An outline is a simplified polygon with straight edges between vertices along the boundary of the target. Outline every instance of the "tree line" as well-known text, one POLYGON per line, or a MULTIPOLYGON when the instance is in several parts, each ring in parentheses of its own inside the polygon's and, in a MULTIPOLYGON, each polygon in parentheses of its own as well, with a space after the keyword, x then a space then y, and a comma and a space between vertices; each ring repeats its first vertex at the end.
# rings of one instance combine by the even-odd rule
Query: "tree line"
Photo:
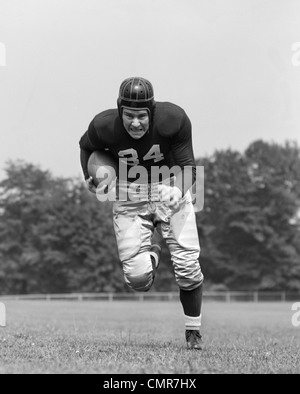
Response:
MULTIPOLYGON (((273 290, 300 291, 300 149, 296 143, 288 142, 282 145, 257 141, 249 146, 244 153, 231 150, 216 151, 213 155, 197 160, 197 164, 205 167, 205 198, 204 209, 196 215, 201 248, 200 262, 206 279, 206 289, 243 290, 273 290)), ((101 203, 87 191, 83 179, 55 178, 51 173, 29 163, 17 161, 7 163, 5 179, 0 182, 0 294, 58 293, 79 292, 118 292, 129 291, 124 283, 113 227, 111 202, 101 203)), ((168 251, 164 246, 162 260, 155 280, 154 291, 175 291, 177 288, 168 251)))

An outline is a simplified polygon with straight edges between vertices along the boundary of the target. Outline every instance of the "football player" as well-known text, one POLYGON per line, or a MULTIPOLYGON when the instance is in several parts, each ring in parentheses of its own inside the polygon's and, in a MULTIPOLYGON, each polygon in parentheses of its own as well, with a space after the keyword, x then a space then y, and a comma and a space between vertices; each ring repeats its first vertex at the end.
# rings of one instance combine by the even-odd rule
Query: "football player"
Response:
POLYGON ((136 291, 146 292, 151 288, 159 262, 162 239, 167 243, 172 260, 176 280, 180 289, 180 300, 184 310, 187 348, 200 350, 202 347, 202 338, 200 333, 203 277, 199 261, 200 248, 195 216, 191 196, 189 190, 195 181, 196 167, 192 145, 191 122, 183 109, 176 105, 168 102, 155 102, 152 84, 144 78, 134 77, 125 80, 121 85, 116 109, 110 109, 100 113, 93 119, 80 141, 81 155, 81 163, 87 187, 91 192, 96 193, 96 188, 88 171, 88 160, 93 151, 109 150, 114 157, 127 165, 126 179, 118 179, 119 194, 131 184, 135 185, 135 192, 126 194, 128 198, 117 199, 113 206, 114 225, 120 259, 122 263, 125 281, 130 288, 136 291), (133 170, 143 167, 148 177, 136 178, 132 176, 133 170), (162 170, 159 179, 153 177, 153 168, 162 170), (162 169, 171 168, 180 168, 175 175, 162 169), (192 169, 192 176, 184 178, 184 172, 186 168, 192 169))

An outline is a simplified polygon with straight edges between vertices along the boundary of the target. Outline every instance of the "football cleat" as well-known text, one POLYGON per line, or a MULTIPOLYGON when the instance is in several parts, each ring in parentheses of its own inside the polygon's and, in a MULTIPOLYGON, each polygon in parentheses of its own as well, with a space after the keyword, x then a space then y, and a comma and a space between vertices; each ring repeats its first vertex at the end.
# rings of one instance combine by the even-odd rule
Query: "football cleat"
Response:
POLYGON ((199 330, 186 330, 186 334, 187 348, 191 350, 202 350, 203 344, 202 337, 199 330))

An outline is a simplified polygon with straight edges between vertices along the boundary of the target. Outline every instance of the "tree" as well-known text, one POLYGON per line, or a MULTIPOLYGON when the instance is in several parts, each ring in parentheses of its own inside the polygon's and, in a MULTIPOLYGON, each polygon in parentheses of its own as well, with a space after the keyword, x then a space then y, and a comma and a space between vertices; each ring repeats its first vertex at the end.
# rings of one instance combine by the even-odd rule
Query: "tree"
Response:
POLYGON ((260 290, 281 289, 300 290, 300 274, 299 227, 292 224, 300 206, 299 179, 300 162, 299 149, 296 145, 286 144, 283 148, 275 144, 268 144, 261 141, 257 141, 249 146, 244 155, 230 150, 223 152, 216 152, 213 157, 204 159, 206 177, 205 190, 205 211, 199 215, 199 232, 203 242, 204 250, 201 261, 209 281, 213 283, 221 283, 231 289, 256 289, 260 290))
POLYGON ((0 293, 44 293, 53 292, 118 290, 122 287, 120 279, 122 276, 117 254, 110 213, 111 207, 99 203, 96 199, 89 196, 81 182, 77 180, 53 178, 48 171, 44 171, 32 165, 21 162, 11 163, 7 166, 7 177, 0 185, 1 190, 0 197, 1 220, 0 227, 0 293))
MULTIPOLYGON (((197 163, 205 166, 205 201, 204 210, 196 215, 202 250, 200 260, 208 285, 216 285, 224 289, 241 290, 300 290, 300 150, 296 144, 287 143, 283 146, 256 140, 243 154, 231 150, 219 151, 210 157, 203 158, 197 163)), ((111 203, 101 203, 87 191, 81 179, 54 178, 50 172, 30 164, 19 161, 7 163, 6 177, 0 184, 0 294, 129 291, 124 282, 121 264, 119 260, 113 226, 111 203)), ((163 251, 163 258, 152 290, 169 291, 177 289, 169 253, 165 247, 163 251)))

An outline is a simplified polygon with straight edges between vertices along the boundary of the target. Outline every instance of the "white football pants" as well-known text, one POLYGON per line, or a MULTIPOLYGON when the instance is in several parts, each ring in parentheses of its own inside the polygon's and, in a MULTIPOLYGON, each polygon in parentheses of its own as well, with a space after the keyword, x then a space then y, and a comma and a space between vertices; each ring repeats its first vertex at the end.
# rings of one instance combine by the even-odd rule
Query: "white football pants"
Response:
POLYGON ((189 191, 182 199, 178 210, 173 211, 161 202, 115 202, 113 210, 114 214, 114 225, 120 259, 122 263, 125 280, 128 286, 137 291, 148 291, 152 286, 154 275, 150 252, 151 240, 155 227, 157 227, 168 246, 171 256, 176 280, 180 288, 187 291, 192 290, 200 286, 203 281, 203 276, 199 262, 200 248, 195 215, 189 191))

